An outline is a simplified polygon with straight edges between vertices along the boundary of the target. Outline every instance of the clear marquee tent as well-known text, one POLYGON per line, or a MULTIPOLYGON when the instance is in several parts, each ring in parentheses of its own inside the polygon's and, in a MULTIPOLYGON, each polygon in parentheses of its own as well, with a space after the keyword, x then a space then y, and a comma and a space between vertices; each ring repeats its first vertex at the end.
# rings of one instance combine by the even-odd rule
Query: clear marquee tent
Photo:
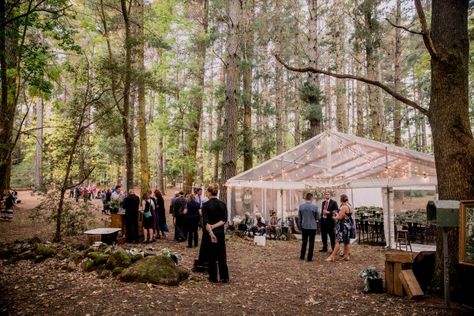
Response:
MULTIPOLYGON (((230 211, 230 218, 248 212, 253 213, 260 212, 267 219, 271 210, 276 210, 281 218, 296 214, 304 192, 313 191, 320 192, 328 190, 335 195, 346 193, 353 202, 356 195, 377 195, 381 199, 384 212, 385 239, 388 246, 394 246, 394 215, 393 190, 435 190, 437 183, 434 157, 431 155, 355 136, 328 130, 287 151, 261 164, 226 181, 227 191, 227 204, 230 211)), ((362 205, 353 204, 354 208, 362 205)))

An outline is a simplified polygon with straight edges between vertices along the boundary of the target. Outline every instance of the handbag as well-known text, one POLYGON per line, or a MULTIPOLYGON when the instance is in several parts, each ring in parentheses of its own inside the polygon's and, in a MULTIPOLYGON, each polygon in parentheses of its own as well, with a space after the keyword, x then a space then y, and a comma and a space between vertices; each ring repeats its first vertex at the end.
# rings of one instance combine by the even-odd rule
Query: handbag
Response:
POLYGON ((149 218, 153 215, 152 214, 150 210, 150 204, 148 204, 148 208, 144 213, 144 215, 143 213, 144 218, 149 218))

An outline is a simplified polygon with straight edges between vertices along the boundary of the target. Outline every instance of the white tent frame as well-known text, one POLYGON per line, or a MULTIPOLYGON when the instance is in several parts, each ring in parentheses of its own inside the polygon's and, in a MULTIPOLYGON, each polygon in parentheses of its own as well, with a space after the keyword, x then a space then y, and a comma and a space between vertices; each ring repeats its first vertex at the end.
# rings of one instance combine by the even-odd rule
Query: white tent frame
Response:
MULTIPOLYGON (((394 214, 390 210, 393 206, 393 188, 413 188, 429 190, 436 190, 437 182, 434 157, 428 154, 343 133, 328 130, 265 162, 230 179, 225 183, 228 188, 237 187, 270 190, 278 190, 278 198, 282 215, 287 206, 284 200, 283 190, 345 189, 364 188, 380 188, 383 195, 384 223, 387 246, 391 247, 394 243, 394 235, 393 228, 394 214)), ((227 198, 228 208, 232 210, 231 190, 227 190, 227 198)))

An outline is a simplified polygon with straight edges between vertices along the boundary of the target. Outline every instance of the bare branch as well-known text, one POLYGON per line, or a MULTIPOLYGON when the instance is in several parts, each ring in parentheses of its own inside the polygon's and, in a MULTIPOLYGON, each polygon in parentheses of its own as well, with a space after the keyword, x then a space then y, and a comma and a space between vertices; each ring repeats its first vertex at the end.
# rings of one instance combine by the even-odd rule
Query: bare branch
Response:
POLYGON ((95 166, 93 166, 83 178, 77 183, 70 186, 65 187, 65 190, 68 190, 75 187, 80 185, 86 180, 87 180, 95 168, 95 166))
POLYGON ((420 0, 414 0, 416 9, 421 25, 422 32, 423 38, 424 43, 432 58, 438 58, 438 55, 433 43, 430 30, 428 27, 426 19, 422 5, 420 0))
POLYGON ((291 66, 287 64, 282 60, 280 56, 276 55, 275 54, 275 58, 287 69, 292 71, 304 73, 309 72, 321 74, 341 79, 350 79, 360 81, 380 88, 392 96, 396 99, 416 109, 426 116, 429 116, 429 111, 421 106, 417 103, 405 97, 399 93, 395 92, 392 88, 378 81, 369 79, 362 77, 349 74, 339 74, 311 67, 307 67, 299 68, 291 66))
POLYGON ((405 26, 397 25, 390 21, 390 19, 386 18, 385 20, 391 25, 396 28, 399 28, 404 30, 410 33, 418 35, 423 35, 423 32, 411 30, 405 26))

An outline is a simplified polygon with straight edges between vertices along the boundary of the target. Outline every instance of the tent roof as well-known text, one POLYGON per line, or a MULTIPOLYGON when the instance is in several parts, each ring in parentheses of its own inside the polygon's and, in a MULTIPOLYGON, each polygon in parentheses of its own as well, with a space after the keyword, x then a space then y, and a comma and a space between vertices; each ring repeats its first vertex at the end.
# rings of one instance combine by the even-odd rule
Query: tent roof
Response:
POLYGON ((303 143, 263 163, 228 180, 226 186, 237 186, 255 188, 286 189, 337 188, 411 187, 412 186, 432 188, 437 184, 434 157, 431 155, 404 148, 334 131, 326 131, 303 143))

